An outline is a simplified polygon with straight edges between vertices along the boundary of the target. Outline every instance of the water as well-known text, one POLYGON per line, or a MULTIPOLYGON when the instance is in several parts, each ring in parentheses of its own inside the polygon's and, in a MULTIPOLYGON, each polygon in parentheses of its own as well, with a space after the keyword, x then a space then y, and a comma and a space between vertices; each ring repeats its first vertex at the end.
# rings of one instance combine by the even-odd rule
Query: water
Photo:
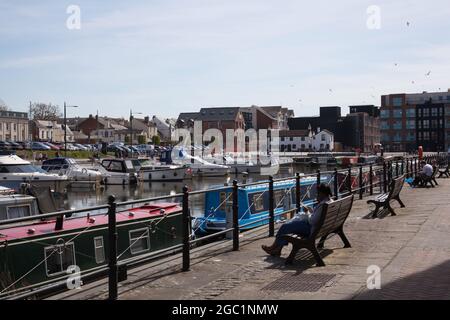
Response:
MULTIPOLYGON (((119 185, 109 186, 105 186, 94 190, 83 188, 73 188, 69 189, 65 205, 66 209, 75 209, 86 208, 99 205, 106 204, 108 199, 109 195, 114 195, 117 202, 122 202, 130 200, 143 199, 181 193, 184 185, 187 185, 191 191, 200 190, 205 190, 210 188, 223 186, 227 181, 230 185, 235 178, 240 183, 244 182, 244 177, 241 175, 231 175, 228 177, 211 177, 205 178, 195 177, 191 180, 187 180, 182 182, 145 182, 141 183, 137 186, 123 186, 119 185)), ((275 178, 290 177, 294 176, 295 172, 308 173, 316 172, 317 168, 312 168, 304 166, 292 164, 288 166, 281 166, 279 171, 275 178)), ((190 204, 193 216, 199 216, 203 211, 203 205, 204 195, 191 196, 191 202, 190 204)), ((247 177, 247 183, 259 181, 268 180, 268 176, 263 176, 252 174, 247 177)), ((164 201, 169 202, 179 202, 182 200, 175 197, 164 201)), ((326 171, 326 167, 321 169, 326 171)))

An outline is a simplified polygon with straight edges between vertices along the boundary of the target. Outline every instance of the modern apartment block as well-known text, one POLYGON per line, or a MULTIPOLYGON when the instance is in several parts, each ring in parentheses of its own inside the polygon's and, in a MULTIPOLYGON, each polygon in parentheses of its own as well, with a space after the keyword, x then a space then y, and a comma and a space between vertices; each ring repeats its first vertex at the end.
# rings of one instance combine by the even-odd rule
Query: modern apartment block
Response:
POLYGON ((380 115, 381 142, 386 151, 411 151, 416 150, 419 146, 423 147, 424 151, 446 151, 450 146, 450 89, 446 92, 436 92, 430 93, 426 92, 411 94, 391 94, 382 96, 380 115))

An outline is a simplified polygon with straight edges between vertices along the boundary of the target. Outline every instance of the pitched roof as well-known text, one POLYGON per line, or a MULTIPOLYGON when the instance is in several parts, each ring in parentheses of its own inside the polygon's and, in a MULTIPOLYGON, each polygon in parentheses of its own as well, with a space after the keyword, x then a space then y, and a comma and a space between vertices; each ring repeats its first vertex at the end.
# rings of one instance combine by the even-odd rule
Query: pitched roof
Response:
POLYGON ((237 116, 237 115, 240 111, 240 107, 213 107, 211 108, 201 108, 198 118, 196 120, 210 121, 217 120, 235 120, 237 116))
POLYGON ((307 137, 309 133, 309 130, 280 130, 279 132, 279 136, 282 137, 307 137))

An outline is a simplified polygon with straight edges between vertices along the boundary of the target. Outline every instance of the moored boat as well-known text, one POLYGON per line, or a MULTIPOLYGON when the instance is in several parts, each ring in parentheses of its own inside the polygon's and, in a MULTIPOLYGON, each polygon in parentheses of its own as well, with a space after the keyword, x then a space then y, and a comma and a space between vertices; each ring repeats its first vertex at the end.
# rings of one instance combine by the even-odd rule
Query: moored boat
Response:
MULTIPOLYGON (((16 289, 29 288, 36 285, 43 286, 67 279, 72 274, 70 270, 77 268, 81 275, 106 266, 108 259, 107 241, 108 237, 108 216, 102 214, 66 219, 59 228, 55 220, 14 227, 5 226, 0 229, 0 296, 4 296, 16 289)), ((157 203, 126 210, 117 213, 117 245, 119 262, 125 262, 140 256, 176 245, 181 243, 181 227, 182 219, 180 207, 175 203, 157 203)))

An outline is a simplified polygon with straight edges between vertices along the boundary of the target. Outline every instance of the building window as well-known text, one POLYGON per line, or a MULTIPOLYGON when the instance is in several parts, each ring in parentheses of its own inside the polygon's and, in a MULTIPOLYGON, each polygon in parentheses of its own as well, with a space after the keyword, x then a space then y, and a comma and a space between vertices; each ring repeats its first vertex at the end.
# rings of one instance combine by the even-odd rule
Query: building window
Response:
POLYGON ((388 110, 381 110, 380 113, 380 117, 383 118, 390 118, 390 111, 388 110))
POLYGON ((325 141, 326 139, 326 137, 323 133, 321 136, 321 141, 325 141))
POLYGON ((438 108, 432 108, 431 111, 431 116, 436 117, 438 114, 438 108))
POLYGON ((423 129, 428 129, 430 125, 430 121, 428 120, 423 120, 423 129))
POLYGON ((392 105, 396 107, 402 106, 403 104, 403 98, 401 97, 394 97, 392 100, 392 105))
POLYGON ((95 258, 97 264, 103 263, 105 260, 105 256, 104 245, 103 236, 99 236, 94 238, 94 242, 95 258))
POLYGON ((390 128, 388 122, 386 121, 381 121, 380 124, 380 128, 385 130, 390 128))
POLYGON ((425 117, 429 117, 429 109, 428 108, 424 108, 423 111, 422 116, 425 117))
POLYGON ((150 244, 149 233, 148 228, 142 228, 144 229, 139 229, 130 231, 129 235, 130 239, 130 248, 131 254, 137 254, 142 252, 147 251, 150 249, 150 244))
POLYGON ((394 118, 401 118, 403 115, 403 111, 401 110, 394 110, 393 114, 394 118))
POLYGON ((51 276, 63 273, 65 273, 68 267, 75 264, 75 252, 73 243, 67 243, 44 248, 46 271, 47 276, 51 276))
POLYGON ((415 115, 415 109, 411 108, 410 108, 406 110, 406 117, 415 117, 416 113, 415 115))
POLYGON ((407 120, 406 123, 406 129, 415 129, 416 127, 416 125, 415 120, 407 120))
POLYGON ((429 132, 425 131, 424 133, 423 131, 423 140, 425 141, 429 141, 430 136, 429 132))
POLYGON ((393 128, 398 130, 401 129, 402 129, 402 122, 398 121, 395 121, 393 125, 393 128))

